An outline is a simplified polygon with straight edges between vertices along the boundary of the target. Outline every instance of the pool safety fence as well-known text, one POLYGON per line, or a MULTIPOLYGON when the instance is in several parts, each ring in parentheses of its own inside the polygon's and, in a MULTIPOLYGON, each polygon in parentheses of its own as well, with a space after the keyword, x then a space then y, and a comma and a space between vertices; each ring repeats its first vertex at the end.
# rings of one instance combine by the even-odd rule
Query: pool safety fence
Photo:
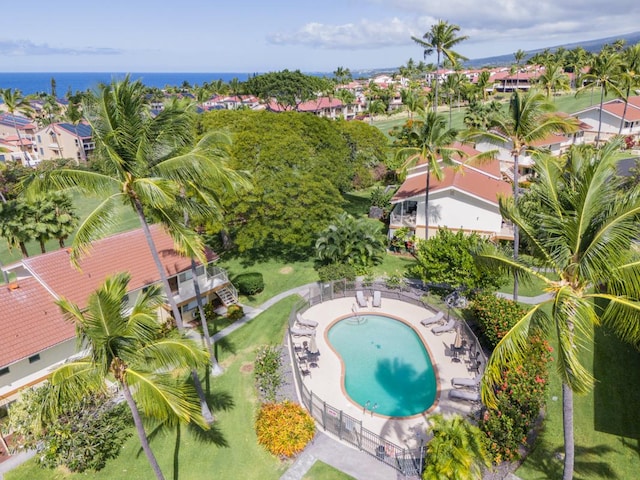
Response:
MULTIPOLYGON (((426 456, 426 446, 416 449, 412 449, 401 446, 363 427, 362 421, 349 415, 324 401, 308 389, 302 378, 299 364, 295 364, 294 375, 301 397, 301 402, 318 424, 326 431, 336 436, 341 440, 353 446, 395 469, 406 478, 421 478, 426 456)), ((355 281, 342 280, 319 284, 310 290, 308 298, 300 300, 292 309, 289 319, 289 327, 293 328, 298 314, 302 313, 312 306, 335 299, 349 297, 355 298, 356 291, 363 291, 366 298, 373 298, 373 291, 380 291, 382 298, 399 300, 421 306, 432 312, 439 311, 422 300, 424 291, 404 285, 397 286, 378 281, 368 284, 355 281)), ((467 336, 479 344, 477 339, 465 322, 460 322, 467 336)), ((294 351, 293 336, 288 334, 289 348, 294 351)))

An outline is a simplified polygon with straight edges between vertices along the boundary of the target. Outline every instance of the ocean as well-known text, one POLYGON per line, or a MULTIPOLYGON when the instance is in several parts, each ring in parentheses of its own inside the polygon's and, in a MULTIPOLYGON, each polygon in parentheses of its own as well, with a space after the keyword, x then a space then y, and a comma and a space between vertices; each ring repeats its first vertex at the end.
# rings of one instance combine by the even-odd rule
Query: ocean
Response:
MULTIPOLYGON (((62 98, 70 89, 72 93, 89 89, 95 89, 99 83, 108 83, 113 79, 123 79, 126 73, 119 72, 114 73, 108 72, 22 72, 0 73, 0 88, 19 89, 24 96, 41 92, 51 93, 51 79, 54 78, 56 83, 56 95, 62 98)), ((245 81, 254 74, 233 72, 213 73, 202 73, 172 72, 161 73, 157 72, 129 73, 133 80, 140 80, 146 85, 150 87, 180 86, 186 81, 192 86, 197 84, 201 85, 205 82, 213 82, 221 78, 226 83, 236 77, 239 81, 245 81)))

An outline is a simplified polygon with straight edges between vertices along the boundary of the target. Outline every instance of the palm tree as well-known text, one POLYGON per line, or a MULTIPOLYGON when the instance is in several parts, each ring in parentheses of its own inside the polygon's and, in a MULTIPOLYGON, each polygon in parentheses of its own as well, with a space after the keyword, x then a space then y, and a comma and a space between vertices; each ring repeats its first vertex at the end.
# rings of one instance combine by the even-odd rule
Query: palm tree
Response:
POLYGON ((17 136, 21 151, 25 156, 29 164, 30 160, 28 153, 25 148, 15 117, 16 113, 21 113, 29 117, 33 114, 33 110, 26 98, 22 96, 20 90, 13 90, 10 88, 5 89, 0 89, 0 97, 5 104, 7 112, 11 114, 15 131, 17 136))
POLYGON ((454 165, 454 156, 464 157, 464 152, 453 145, 458 134, 457 130, 447 127, 447 123, 444 117, 434 112, 428 112, 421 121, 416 121, 406 126, 410 130, 396 154, 396 156, 404 161, 400 171, 405 174, 408 169, 422 163, 426 164, 425 218, 425 239, 429 238, 429 212, 428 207, 431 171, 439 181, 443 176, 440 160, 446 165, 454 165))
POLYGON ((89 298, 87 308, 83 309, 65 299, 60 299, 57 303, 67 318, 75 323, 78 334, 78 347, 87 348, 89 352, 86 356, 66 363, 54 371, 50 378, 54 392, 43 407, 44 418, 56 412, 58 408, 66 403, 65 399, 77 399, 91 393, 106 392, 113 379, 131 411, 136 429, 143 449, 158 479, 165 479, 148 442, 143 423, 143 416, 161 422, 193 422, 205 428, 206 424, 200 414, 197 395, 187 380, 190 371, 206 362, 206 354, 193 342, 183 338, 164 337, 156 314, 164 301, 161 288, 155 285, 140 293, 131 307, 125 300, 130 276, 126 273, 120 273, 108 278, 89 298))
POLYGON ((520 66, 521 62, 525 59, 526 55, 526 52, 521 49, 519 49, 514 53, 514 57, 516 64, 516 85, 519 85, 519 80, 520 66))
POLYGON ((589 338, 594 325, 602 324, 619 334, 623 340, 637 343, 640 336, 640 327, 637 320, 640 313, 639 263, 632 253, 631 245, 640 233, 640 225, 637 221, 640 205, 637 187, 625 192, 616 171, 622 139, 615 139, 598 150, 588 146, 573 147, 566 159, 541 154, 534 167, 537 174, 536 194, 540 200, 540 207, 533 212, 520 208, 511 200, 503 198, 499 201, 503 217, 517 225, 532 245, 537 269, 509 257, 495 248, 479 252, 478 261, 492 271, 516 271, 524 278, 538 277, 545 285, 552 298, 531 308, 500 341, 489 360, 483 379, 482 394, 484 404, 495 405, 494 389, 501 380, 505 362, 519 363, 528 361, 524 357, 531 336, 541 334, 549 338, 558 338, 557 368, 562 381, 565 455, 563 479, 572 479, 574 464, 573 412, 573 393, 582 394, 590 390, 593 384, 591 375, 580 362, 580 352, 589 338), (545 312, 546 305, 550 307, 550 318, 545 312))
POLYGON ((573 71, 572 87, 577 89, 581 81, 582 73, 581 75, 582 68, 587 64, 589 53, 581 47, 577 47, 567 52, 567 60, 570 67, 573 71))
MULTIPOLYGON (((513 182, 514 187, 513 194, 514 203, 517 204, 519 192, 519 157, 532 142, 540 140, 553 133, 569 133, 577 130, 577 121, 573 118, 564 117, 554 113, 556 109, 553 103, 549 102, 542 93, 533 89, 523 94, 517 90, 511 94, 508 115, 498 114, 490 121, 490 131, 482 133, 475 132, 470 134, 471 137, 477 135, 499 144, 504 144, 507 140, 511 145, 511 153, 514 165, 513 182)), ((514 259, 518 259, 519 241, 519 233, 518 226, 514 224, 514 259)), ((517 301, 518 295, 518 279, 516 274, 514 278, 514 300, 517 301)))
MULTIPOLYGON (((73 243, 71 257, 74 262, 88 250, 92 241, 104 235, 116 220, 115 211, 118 202, 124 202, 137 214, 155 263, 178 329, 183 330, 182 316, 174 298, 150 231, 145 210, 152 211, 171 235, 178 250, 185 255, 194 256, 202 263, 206 263, 202 240, 199 235, 170 214, 183 185, 191 182, 206 186, 212 172, 218 171, 215 163, 198 149, 185 153, 181 150, 193 140, 193 116, 178 102, 169 102, 157 116, 152 116, 145 101, 144 87, 140 81, 131 82, 127 75, 124 80, 101 86, 98 97, 82 106, 91 126, 96 143, 97 154, 104 159, 108 173, 70 169, 57 169, 38 176, 31 177, 27 183, 29 189, 36 192, 47 189, 61 190, 75 188, 88 193, 106 197, 80 226, 73 243)), ((193 372, 194 381, 199 394, 205 419, 213 421, 197 373, 193 372)))
POLYGON ((622 134, 622 129, 624 124, 628 106, 628 100, 631 93, 631 90, 640 87, 640 42, 624 50, 622 57, 621 68, 622 80, 622 84, 626 86, 626 94, 624 98, 625 104, 618 134, 622 134))
POLYGON ((424 98, 414 89, 408 88, 410 89, 401 89, 400 92, 402 104, 406 107, 409 119, 412 120, 415 112, 424 113, 424 98))
POLYGON ((430 30, 423 35, 422 39, 411 36, 414 41, 424 48, 424 57, 431 55, 435 49, 437 58, 435 81, 435 99, 433 107, 435 112, 438 106, 438 87, 439 81, 438 74, 441 64, 441 58, 443 54, 448 59, 455 65, 460 60, 466 60, 468 59, 451 49, 461 42, 468 39, 468 36, 456 36, 460 29, 459 25, 450 24, 446 21, 440 20, 434 25, 432 25, 430 30))
POLYGON ((441 414, 437 414, 430 417, 428 431, 433 437, 427 445, 427 452, 424 472, 422 479, 427 480, 468 480, 481 478, 482 466, 490 467, 490 460, 483 443, 483 435, 477 426, 473 425, 457 414, 447 418, 441 414))
POLYGON ((598 121, 598 131, 595 143, 597 147, 600 140, 602 121, 602 112, 605 95, 611 92, 622 98, 624 96, 619 87, 621 79, 620 64, 620 57, 615 53, 609 53, 603 50, 596 56, 592 60, 589 71, 583 78, 585 84, 578 89, 577 93, 580 93, 586 89, 595 86, 599 86, 601 94, 600 97, 600 105, 598 121))
POLYGON ((553 95, 558 90, 566 91, 570 90, 569 77, 565 74, 563 69, 560 64, 554 62, 544 65, 544 72, 537 78, 536 82, 545 90, 547 99, 553 99, 553 95))
POLYGON ((339 66, 333 73, 337 84, 343 84, 351 80, 352 76, 351 72, 349 68, 345 68, 341 66, 339 66))
MULTIPOLYGON (((76 102, 70 101, 63 117, 73 125, 76 137, 78 144, 78 149, 80 153, 80 160, 86 163, 86 153, 84 147, 83 141, 79 134, 78 130, 78 126, 83 120, 83 115, 81 110, 79 106, 76 102)), ((79 163, 77 159, 75 159, 77 165, 79 163)))

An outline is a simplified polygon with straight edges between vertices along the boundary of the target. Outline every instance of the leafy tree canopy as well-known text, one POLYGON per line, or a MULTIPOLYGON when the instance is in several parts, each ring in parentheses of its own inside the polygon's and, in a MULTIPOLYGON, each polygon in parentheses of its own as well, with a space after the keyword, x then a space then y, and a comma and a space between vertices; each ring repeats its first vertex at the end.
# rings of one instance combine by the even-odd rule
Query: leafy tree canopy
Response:
POLYGON ((264 100, 274 99, 279 106, 286 110, 295 110, 300 103, 317 97, 318 93, 325 91, 331 88, 331 82, 323 78, 303 74, 299 70, 291 71, 285 70, 278 72, 271 72, 251 77, 245 83, 245 89, 250 93, 255 95, 264 100))

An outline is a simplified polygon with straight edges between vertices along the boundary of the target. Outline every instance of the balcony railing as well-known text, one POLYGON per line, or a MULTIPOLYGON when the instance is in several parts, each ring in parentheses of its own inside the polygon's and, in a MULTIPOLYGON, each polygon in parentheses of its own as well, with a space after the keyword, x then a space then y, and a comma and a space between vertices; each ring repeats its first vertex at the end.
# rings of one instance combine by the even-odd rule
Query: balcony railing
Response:
POLYGON ((407 213, 403 214, 392 212, 390 216, 390 226, 405 226, 415 228, 416 224, 416 212, 411 213, 407 213))
MULTIPOLYGON (((225 270, 214 266, 209 266, 204 274, 197 277, 199 287, 202 294, 212 291, 229 283, 228 275, 225 270)), ((173 292, 176 302, 183 302, 191 299, 195 297, 195 287, 193 279, 180 283, 178 287, 178 292, 173 292)))

